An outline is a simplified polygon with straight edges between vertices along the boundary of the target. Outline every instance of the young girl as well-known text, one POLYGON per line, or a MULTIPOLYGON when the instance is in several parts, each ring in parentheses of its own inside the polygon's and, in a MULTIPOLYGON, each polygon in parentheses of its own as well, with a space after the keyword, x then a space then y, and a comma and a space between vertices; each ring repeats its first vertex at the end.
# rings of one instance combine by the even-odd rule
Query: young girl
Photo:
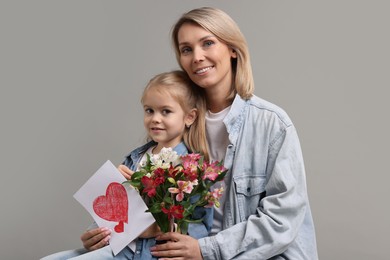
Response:
MULTIPOLYGON (((150 140, 144 145, 135 149, 127 155, 122 165, 118 167, 124 176, 129 178, 139 165, 141 161, 145 159, 146 153, 157 154, 164 147, 172 147, 180 156, 192 152, 202 153, 207 160, 209 156, 205 133, 205 102, 201 91, 192 86, 186 73, 179 70, 160 74, 152 78, 143 93, 141 101, 144 109, 144 126, 150 140)), ((95 226, 81 236, 85 249, 74 250, 62 252, 49 256, 43 259, 125 259, 155 259, 150 253, 150 247, 156 244, 154 237, 160 233, 158 227, 154 224, 141 234, 133 246, 129 245, 114 257, 108 245, 110 237, 110 231, 105 228, 97 228, 96 223, 95 226)), ((197 208, 194 214, 195 218, 203 218, 203 223, 190 223, 188 231, 189 235, 197 239, 208 235, 211 229, 212 223, 211 209, 197 208)))
MULTIPOLYGON (((152 78, 144 90, 141 100, 144 108, 144 126, 147 131, 148 137, 151 141, 139 149, 142 154, 146 148, 148 153, 158 154, 163 147, 174 147, 181 142, 192 152, 200 152, 208 160, 209 156, 205 133, 205 102, 202 94, 199 89, 191 87, 191 83, 184 81, 189 79, 185 72, 179 71, 175 71, 170 73, 163 73, 152 78)), ((129 180, 133 171, 126 166, 132 162, 131 154, 137 151, 133 151, 127 157, 125 162, 117 168, 129 180)))

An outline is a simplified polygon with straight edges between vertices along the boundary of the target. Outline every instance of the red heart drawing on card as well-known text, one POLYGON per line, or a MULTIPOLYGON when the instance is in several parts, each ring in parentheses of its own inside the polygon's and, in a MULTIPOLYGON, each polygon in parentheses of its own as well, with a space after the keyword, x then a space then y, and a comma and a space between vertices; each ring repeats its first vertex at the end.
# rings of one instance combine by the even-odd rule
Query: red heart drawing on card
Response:
POLYGON ((124 232, 124 223, 128 223, 128 200, 126 191, 125 187, 121 184, 116 182, 111 182, 107 187, 106 191, 106 195, 98 196, 93 202, 93 207, 94 211, 97 215, 103 219, 110 221, 118 222, 118 225, 113 229, 118 233, 124 232))

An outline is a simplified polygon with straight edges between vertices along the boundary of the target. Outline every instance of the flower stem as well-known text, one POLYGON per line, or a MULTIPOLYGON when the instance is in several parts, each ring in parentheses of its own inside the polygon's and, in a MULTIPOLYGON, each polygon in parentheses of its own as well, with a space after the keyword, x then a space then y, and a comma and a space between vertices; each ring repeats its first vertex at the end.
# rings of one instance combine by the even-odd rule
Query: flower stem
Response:
MULTIPOLYGON (((170 232, 174 232, 174 223, 175 219, 172 215, 172 218, 170 220, 170 224, 169 222, 170 228, 170 232)), ((175 202, 174 198, 174 194, 171 193, 171 198, 173 202, 173 205, 175 205, 174 200, 175 202)))
POLYGON ((174 232, 174 218, 173 216, 170 220, 170 230, 168 231, 173 232, 174 232))

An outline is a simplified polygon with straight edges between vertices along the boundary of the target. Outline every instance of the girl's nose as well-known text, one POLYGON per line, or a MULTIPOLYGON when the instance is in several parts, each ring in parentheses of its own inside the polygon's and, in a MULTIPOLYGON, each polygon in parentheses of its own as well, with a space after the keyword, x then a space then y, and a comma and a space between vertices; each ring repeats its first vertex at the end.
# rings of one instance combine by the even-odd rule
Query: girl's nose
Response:
POLYGON ((152 118, 152 122, 156 123, 157 121, 157 123, 161 121, 160 116, 158 113, 154 113, 152 118))

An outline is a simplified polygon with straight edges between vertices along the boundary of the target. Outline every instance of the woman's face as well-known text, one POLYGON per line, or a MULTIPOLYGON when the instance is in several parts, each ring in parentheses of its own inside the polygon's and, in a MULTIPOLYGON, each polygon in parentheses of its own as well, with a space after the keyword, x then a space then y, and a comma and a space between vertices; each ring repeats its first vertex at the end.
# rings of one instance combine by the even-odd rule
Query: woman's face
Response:
POLYGON ((231 58, 236 58, 236 53, 224 43, 218 40, 213 34, 199 26, 192 24, 186 23, 181 26, 178 32, 178 43, 180 55, 180 64, 192 80, 195 83, 206 90, 206 93, 220 94, 226 96, 231 89, 232 77, 231 58))

